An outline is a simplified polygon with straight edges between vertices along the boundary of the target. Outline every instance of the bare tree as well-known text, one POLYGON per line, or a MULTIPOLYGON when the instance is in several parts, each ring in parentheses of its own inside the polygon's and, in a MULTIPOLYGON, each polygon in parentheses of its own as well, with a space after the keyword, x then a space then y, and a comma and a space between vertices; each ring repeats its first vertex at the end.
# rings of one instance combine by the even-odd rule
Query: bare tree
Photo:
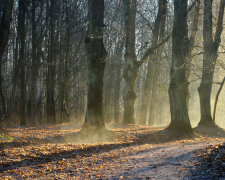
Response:
POLYGON ((189 41, 188 36, 187 15, 188 11, 187 6, 187 0, 179 1, 181 0, 174 0, 174 14, 173 37, 172 58, 172 62, 170 76, 169 97, 170 101, 171 123, 167 129, 179 133, 185 133, 187 134, 192 133, 192 130, 188 113, 188 97, 189 91, 188 87, 189 83, 186 75, 188 56, 188 49, 189 41))
POLYGON ((103 41, 104 16, 104 0, 88 0, 88 27, 87 34, 85 40, 85 45, 87 58, 88 68, 88 88, 87 107, 85 119, 85 123, 83 128, 88 128, 92 127, 97 128, 105 128, 103 116, 103 78, 105 65, 105 61, 107 53, 104 46, 103 41))
MULTIPOLYGON (((140 115, 140 119, 139 123, 144 125, 146 124, 146 120, 149 102, 151 96, 154 98, 156 90, 155 82, 156 82, 157 75, 161 57, 162 48, 159 48, 153 56, 152 61, 148 63, 148 65, 146 81, 144 86, 143 93, 141 101, 140 115), (154 93, 153 91, 154 88, 154 93)), ((152 39, 152 44, 153 46, 157 44, 159 42, 163 40, 164 36, 165 28, 165 24, 167 13, 167 0, 159 0, 158 5, 158 11, 156 19, 155 19, 153 32, 152 39)), ((153 110, 154 103, 155 102, 151 103, 151 110, 153 110)), ((153 112, 150 112, 151 118, 153 118, 153 112)))
POLYGON ((219 13, 217 21, 216 30, 215 34, 213 39, 212 13, 212 4, 213 0, 204 0, 204 16, 203 33, 204 45, 203 66, 201 83, 198 90, 200 99, 200 103, 201 117, 200 121, 198 125, 199 127, 204 126, 215 126, 215 122, 213 120, 211 112, 211 94, 214 74, 216 62, 218 55, 218 50, 221 40, 221 36, 223 28, 224 8, 225 4, 225 0, 221 0, 220 4, 219 13))

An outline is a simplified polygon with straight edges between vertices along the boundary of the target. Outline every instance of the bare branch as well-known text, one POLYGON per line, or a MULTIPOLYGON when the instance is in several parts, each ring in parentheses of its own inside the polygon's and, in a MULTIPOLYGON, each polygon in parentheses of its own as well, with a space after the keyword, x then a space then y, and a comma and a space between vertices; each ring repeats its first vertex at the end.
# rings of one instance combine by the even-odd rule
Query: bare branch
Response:
POLYGON ((171 35, 172 34, 169 35, 162 41, 154 46, 149 48, 145 53, 139 62, 138 62, 140 66, 145 62, 150 55, 154 53, 154 51, 163 45, 170 39, 171 35))
POLYGON ((145 20, 152 31, 154 30, 154 29, 151 24, 149 20, 139 11, 136 12, 145 20))
POLYGON ((217 23, 215 36, 214 41, 215 46, 218 50, 219 45, 221 41, 221 36, 223 29, 223 22, 224 14, 225 0, 221 0, 219 12, 218 19, 217 23))
POLYGON ((199 3, 200 3, 200 0, 195 0, 188 9, 187 13, 188 11, 188 13, 192 10, 196 3, 196 2, 199 3))

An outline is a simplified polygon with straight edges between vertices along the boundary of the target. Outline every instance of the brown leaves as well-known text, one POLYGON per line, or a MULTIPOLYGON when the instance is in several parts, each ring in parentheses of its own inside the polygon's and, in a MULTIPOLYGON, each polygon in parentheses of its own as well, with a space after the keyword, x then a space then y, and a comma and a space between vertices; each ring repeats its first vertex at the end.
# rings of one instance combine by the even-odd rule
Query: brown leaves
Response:
MULTIPOLYGON (((4 146, 2 156, 0 153, 0 179, 14 179, 37 178, 52 179, 74 179, 78 178, 87 179, 107 179, 109 175, 118 177, 121 179, 125 179, 117 172, 129 172, 130 169, 135 168, 135 164, 132 165, 128 157, 134 155, 138 152, 144 152, 152 148, 168 145, 168 143, 175 145, 176 144, 196 143, 202 141, 202 139, 190 139, 192 140, 183 139, 171 140, 166 132, 159 129, 155 129, 132 127, 121 129, 114 129, 113 141, 101 143, 87 144, 81 144, 63 143, 61 140, 64 135, 70 134, 78 131, 79 130, 66 129, 65 126, 49 126, 44 129, 38 128, 20 128, 10 129, 8 136, 12 137, 14 141, 2 142, 4 146), (52 139, 56 140, 51 142, 52 139)), ((208 147, 209 153, 213 147, 208 147)))
POLYGON ((207 146, 206 149, 202 149, 197 156, 199 158, 198 162, 194 163, 197 168, 193 174, 193 176, 198 176, 199 173, 201 173, 201 178, 204 179, 216 179, 225 178, 225 144, 221 144, 219 145, 211 146, 207 146))

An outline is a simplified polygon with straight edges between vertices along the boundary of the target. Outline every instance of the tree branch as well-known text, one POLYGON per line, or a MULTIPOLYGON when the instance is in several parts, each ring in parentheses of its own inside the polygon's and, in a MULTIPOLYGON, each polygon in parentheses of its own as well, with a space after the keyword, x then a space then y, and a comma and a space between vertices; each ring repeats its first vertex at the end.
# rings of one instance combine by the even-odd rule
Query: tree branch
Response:
POLYGON ((221 36, 223 29, 223 22, 224 14, 225 0, 221 0, 219 12, 218 19, 217 23, 215 36, 214 40, 214 44, 216 48, 217 50, 221 41, 221 36))
POLYGON ((214 105, 213 117, 213 121, 215 122, 216 110, 219 96, 222 89, 224 85, 225 81, 225 76, 223 80, 220 84, 220 87, 216 95, 216 97, 214 105))
POLYGON ((193 19, 193 23, 192 30, 189 42, 189 50, 191 53, 194 47, 195 39, 198 29, 198 21, 199 17, 200 5, 200 1, 198 0, 196 0, 194 4, 195 5, 195 9, 193 19))
POLYGON ((144 15, 139 11, 136 12, 145 20, 152 31, 154 30, 154 29, 151 24, 149 20, 145 17, 144 16, 144 15))
POLYGON ((200 0, 195 0, 188 9, 187 12, 188 13, 192 10, 196 3, 196 2, 199 3, 200 3, 200 0))
POLYGON ((162 41, 154 46, 149 48, 145 53, 141 59, 142 60, 138 61, 139 66, 141 66, 147 59, 150 55, 154 53, 154 51, 163 45, 170 39, 171 35, 172 34, 169 35, 162 41))

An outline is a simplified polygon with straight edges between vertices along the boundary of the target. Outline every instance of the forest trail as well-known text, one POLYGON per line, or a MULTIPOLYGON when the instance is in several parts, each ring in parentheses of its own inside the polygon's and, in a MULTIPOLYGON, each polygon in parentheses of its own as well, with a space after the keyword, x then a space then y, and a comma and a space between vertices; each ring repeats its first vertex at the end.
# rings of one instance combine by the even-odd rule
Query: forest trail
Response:
POLYGON ((0 179, 28 178, 47 179, 125 179, 188 179, 189 175, 189 167, 193 167, 198 162, 198 155, 204 148, 221 143, 225 142, 224 137, 208 137, 202 136, 190 139, 172 139, 166 132, 159 129, 153 129, 146 127, 136 127, 121 129, 115 129, 112 137, 108 136, 108 141, 88 144, 77 144, 71 140, 78 131, 57 126, 52 126, 44 129, 34 128, 12 128, 4 138, 2 135, 0 145, 1 146, 0 153, 0 179))
POLYGON ((196 162, 197 164, 196 154, 206 147, 206 146, 218 144, 218 141, 213 141, 209 142, 196 142, 190 143, 182 142, 174 144, 174 143, 157 145, 157 147, 149 145, 139 146, 136 147, 133 155, 129 155, 124 159, 127 159, 126 163, 122 166, 130 167, 126 171, 122 170, 119 170, 118 175, 113 177, 112 179, 116 179, 122 177, 125 179, 166 179, 164 180, 171 179, 186 179, 190 176, 189 172, 189 168, 195 166, 196 162))

